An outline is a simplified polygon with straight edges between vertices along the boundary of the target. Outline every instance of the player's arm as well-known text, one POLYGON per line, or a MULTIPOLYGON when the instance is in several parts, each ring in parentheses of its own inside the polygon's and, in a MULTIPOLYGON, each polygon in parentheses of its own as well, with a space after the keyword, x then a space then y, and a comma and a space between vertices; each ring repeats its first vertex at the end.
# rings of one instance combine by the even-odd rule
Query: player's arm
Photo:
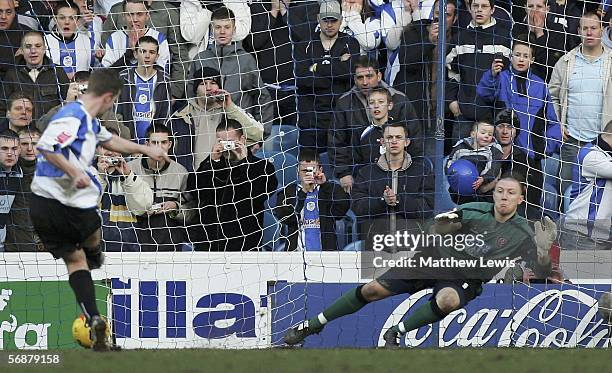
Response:
POLYGON ((158 147, 141 145, 125 139, 113 134, 110 139, 101 143, 101 146, 112 151, 131 154, 138 153, 146 155, 152 159, 158 161, 164 160, 167 162, 171 161, 167 153, 158 147))

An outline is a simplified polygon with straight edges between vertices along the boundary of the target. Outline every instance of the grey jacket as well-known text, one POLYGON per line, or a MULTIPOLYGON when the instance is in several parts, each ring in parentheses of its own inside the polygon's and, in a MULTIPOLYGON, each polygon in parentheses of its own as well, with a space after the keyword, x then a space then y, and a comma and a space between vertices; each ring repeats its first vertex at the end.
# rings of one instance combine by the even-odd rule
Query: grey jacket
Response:
MULTIPOLYGON (((576 53, 580 51, 581 45, 569 52, 559 59, 554 68, 549 85, 550 96, 554 104, 556 113, 560 123, 567 126, 568 95, 569 87, 569 78, 573 72, 576 58, 576 53)), ((606 125, 612 118, 612 52, 609 48, 604 48, 603 56, 604 60, 604 75, 602 78, 605 83, 603 93, 603 104, 601 120, 601 130, 603 131, 606 125)))
POLYGON ((197 77, 195 73, 205 67, 210 67, 220 72, 222 81, 222 88, 231 94, 233 102, 244 109, 258 121, 264 125, 264 133, 269 135, 273 119, 274 113, 270 95, 261 78, 255 59, 243 49, 241 42, 234 42, 225 46, 219 46, 214 42, 207 50, 199 53, 191 64, 189 71, 188 96, 193 97, 193 79, 197 77))

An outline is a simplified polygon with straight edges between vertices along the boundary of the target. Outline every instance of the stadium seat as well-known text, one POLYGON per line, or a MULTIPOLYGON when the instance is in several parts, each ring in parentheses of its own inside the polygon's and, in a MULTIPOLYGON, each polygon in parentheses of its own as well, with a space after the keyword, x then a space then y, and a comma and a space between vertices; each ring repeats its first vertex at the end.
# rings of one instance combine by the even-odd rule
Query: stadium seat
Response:
POLYGON ((271 212, 265 210, 264 215, 264 221, 262 247, 264 251, 277 251, 278 246, 280 245, 280 241, 281 225, 276 219, 271 212))
POLYGON ((560 161, 557 155, 546 158, 542 160, 542 169, 544 173, 544 184, 548 184, 554 188, 558 188, 559 181, 558 177, 560 165, 560 161))
POLYGON ((365 241, 361 240, 363 241, 356 241, 349 244, 344 247, 343 251, 362 251, 363 249, 364 243, 365 241))
POLYGON ((289 125, 278 125, 272 127, 271 133, 268 139, 264 142, 263 149, 267 152, 272 151, 289 153, 297 157, 299 149, 298 146, 299 129, 295 126, 289 125))
POLYGON ((572 202, 571 197, 571 193, 572 185, 571 185, 567 187, 564 193, 563 200, 564 212, 567 212, 569 209, 571 202, 572 202))
POLYGON ((296 157, 289 153, 261 150, 256 155, 257 157, 264 158, 273 163, 276 171, 276 176, 279 184, 278 189, 297 181, 297 168, 298 162, 296 157))

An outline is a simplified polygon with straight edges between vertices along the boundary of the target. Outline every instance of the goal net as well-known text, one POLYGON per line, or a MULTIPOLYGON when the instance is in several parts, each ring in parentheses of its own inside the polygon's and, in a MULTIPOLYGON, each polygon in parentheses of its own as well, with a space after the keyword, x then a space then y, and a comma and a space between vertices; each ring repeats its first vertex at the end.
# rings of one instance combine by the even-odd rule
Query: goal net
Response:
MULTIPOLYGON (((19 7, 20 22, 44 30, 45 65, 56 64, 55 73, 30 82, 29 54, 6 64, 3 104, 6 122, 20 137, 19 161, 12 169, 3 163, 2 215, 4 224, 0 271, 0 350, 76 348, 70 326, 79 313, 63 262, 54 260, 33 232, 26 202, 35 165, 34 147, 56 111, 87 92, 87 71, 104 67, 116 68, 125 84, 114 108, 99 119, 113 133, 148 146, 162 146, 172 155, 173 162, 161 164, 140 156, 98 149, 93 164, 101 194, 99 204, 106 263, 93 273, 99 307, 111 322, 113 342, 124 348, 267 348, 283 346, 283 335, 291 328, 321 312, 345 292, 380 275, 371 260, 373 237, 382 226, 387 234, 411 230, 424 234, 434 215, 471 202, 492 202, 497 180, 507 172, 524 177, 525 199, 516 213, 528 220, 528 233, 547 216, 556 222, 558 234, 549 252, 553 271, 541 277, 524 255, 510 268, 501 265, 479 296, 438 323, 407 332, 401 345, 419 347, 610 347, 610 304, 598 300, 612 289, 612 209, 611 54, 612 22, 607 1, 484 0, 460 1, 405 0, 289 1, 156 1, 149 2, 96 2, 92 19, 86 10, 87 2, 77 2, 78 11, 64 5, 43 15, 41 9, 19 7)), ((433 289, 424 287, 374 303, 353 314, 330 322, 321 333, 306 338, 304 348, 347 348, 383 346, 383 333, 431 298, 433 289)), ((493 249, 502 250, 516 242, 502 229, 493 249)))

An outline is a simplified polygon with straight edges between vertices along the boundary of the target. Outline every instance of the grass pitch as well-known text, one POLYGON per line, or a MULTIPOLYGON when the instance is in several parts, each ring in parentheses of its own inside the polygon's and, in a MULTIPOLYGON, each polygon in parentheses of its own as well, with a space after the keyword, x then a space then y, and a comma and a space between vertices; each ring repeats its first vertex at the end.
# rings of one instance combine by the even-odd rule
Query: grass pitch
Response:
POLYGON ((52 372, 145 372, 149 373, 158 372, 170 373, 179 372, 266 372, 313 372, 317 373, 332 372, 348 373, 359 372, 384 372, 421 373, 436 372, 517 373, 612 372, 612 350, 563 349, 555 350, 532 349, 402 349, 393 351, 369 349, 347 349, 325 350, 291 349, 256 350, 192 350, 135 350, 106 353, 95 353, 85 350, 66 350, 58 351, 62 356, 62 365, 53 367, 48 365, 43 368, 8 366, 3 361, 0 371, 13 372, 39 371, 52 372))

